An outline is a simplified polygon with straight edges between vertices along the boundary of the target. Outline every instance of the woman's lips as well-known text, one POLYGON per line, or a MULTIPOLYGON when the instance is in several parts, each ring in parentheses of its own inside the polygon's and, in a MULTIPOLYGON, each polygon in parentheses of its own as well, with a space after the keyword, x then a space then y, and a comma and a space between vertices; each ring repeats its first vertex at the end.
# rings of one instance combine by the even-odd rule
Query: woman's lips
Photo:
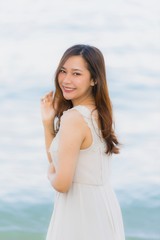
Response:
POLYGON ((62 86, 63 91, 67 93, 73 92, 75 89, 75 88, 66 87, 62 86))

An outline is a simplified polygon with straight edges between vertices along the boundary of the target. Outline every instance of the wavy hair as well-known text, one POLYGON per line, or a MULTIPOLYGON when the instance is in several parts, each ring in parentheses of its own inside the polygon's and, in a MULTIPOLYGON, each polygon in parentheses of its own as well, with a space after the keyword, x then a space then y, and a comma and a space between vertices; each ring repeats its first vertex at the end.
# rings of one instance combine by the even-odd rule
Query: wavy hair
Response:
POLYGON ((95 47, 88 45, 79 44, 71 47, 66 50, 62 57, 55 73, 55 85, 56 89, 55 93, 55 97, 53 101, 53 107, 55 103, 55 98, 57 103, 56 112, 56 117, 58 117, 58 124, 55 131, 58 131, 60 124, 60 119, 64 111, 73 107, 71 100, 67 100, 64 98, 58 82, 58 77, 60 70, 63 66, 66 61, 72 56, 80 56, 86 61, 88 69, 95 84, 92 89, 92 93, 94 97, 99 119, 102 136, 106 144, 106 154, 110 155, 111 153, 119 154, 119 142, 115 134, 113 126, 114 126, 113 121, 112 106, 108 91, 107 82, 106 76, 105 63, 103 55, 99 49, 95 47))

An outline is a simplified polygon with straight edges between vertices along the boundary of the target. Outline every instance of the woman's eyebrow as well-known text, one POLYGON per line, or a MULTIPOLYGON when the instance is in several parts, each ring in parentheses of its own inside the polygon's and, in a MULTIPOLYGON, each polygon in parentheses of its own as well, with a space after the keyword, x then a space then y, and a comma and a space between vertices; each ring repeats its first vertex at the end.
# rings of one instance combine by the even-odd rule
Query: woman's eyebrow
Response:
MULTIPOLYGON (((84 70, 77 68, 71 68, 72 71, 81 71, 82 72, 84 70)), ((66 68, 64 67, 62 67, 60 68, 66 70, 66 68)))
POLYGON ((81 71, 82 73, 82 70, 77 68, 73 68, 70 70, 77 71, 81 71))

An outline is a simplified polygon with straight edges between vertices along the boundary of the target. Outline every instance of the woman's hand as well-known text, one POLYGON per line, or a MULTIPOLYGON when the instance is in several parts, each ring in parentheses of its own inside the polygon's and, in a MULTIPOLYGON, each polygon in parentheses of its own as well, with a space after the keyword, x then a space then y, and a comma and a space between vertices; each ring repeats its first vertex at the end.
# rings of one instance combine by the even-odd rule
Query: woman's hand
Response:
POLYGON ((53 91, 51 91, 42 98, 41 99, 41 111, 42 121, 44 125, 51 125, 49 124, 53 125, 53 121, 55 117, 56 111, 57 110, 53 108, 53 103, 54 95, 53 91))
POLYGON ((54 95, 53 91, 52 91, 47 94, 41 99, 41 111, 42 121, 44 129, 45 142, 46 150, 47 155, 49 163, 53 162, 52 161, 52 158, 49 151, 50 149, 50 147, 54 137, 55 137, 54 123, 54 119, 56 114, 56 109, 57 105, 55 102, 54 95), (56 107, 53 107, 53 99, 54 101, 54 106, 56 107))

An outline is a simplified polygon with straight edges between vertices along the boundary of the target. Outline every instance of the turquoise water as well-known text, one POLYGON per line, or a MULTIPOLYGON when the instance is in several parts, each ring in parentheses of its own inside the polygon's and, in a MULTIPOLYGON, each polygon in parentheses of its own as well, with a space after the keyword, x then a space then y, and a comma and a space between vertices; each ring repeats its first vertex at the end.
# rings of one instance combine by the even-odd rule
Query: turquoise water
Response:
POLYGON ((53 208, 54 193, 49 184, 46 176, 47 166, 47 160, 44 147, 43 130, 41 123, 39 98, 53 87, 53 75, 59 59, 66 48, 76 43, 88 43, 99 47, 105 55, 107 68, 108 83, 114 109, 114 114, 116 121, 116 130, 120 140, 123 144, 121 154, 113 157, 112 182, 122 209, 126 236, 126 240, 160 240, 160 190, 159 186, 160 180, 160 152, 159 143, 160 129, 159 125, 160 119, 160 82, 159 84, 160 74, 159 64, 160 60, 159 11, 159 1, 155 0, 127 1, 122 0, 108 1, 103 0, 97 1, 63 0, 56 2, 51 1, 17 0, 12 2, 8 0, 2 0, 0 4, 1 28, 0 39, 2 47, 1 51, 0 68, 1 73, 0 80, 0 200, 0 240, 41 240, 45 239, 46 234, 53 208))
MULTIPOLYGON (((46 230, 48 226, 51 213, 53 208, 52 204, 47 201, 44 203, 39 203, 17 202, 11 203, 0 201, 0 211, 1 215, 0 222, 0 239, 7 240, 17 240, 26 239, 41 240, 45 239, 46 230)), ((159 217, 159 213, 157 206, 150 206, 150 203, 145 203, 145 201, 135 200, 134 199, 134 203, 126 204, 125 203, 123 207, 123 201, 121 204, 123 212, 124 223, 126 228, 130 234, 125 238, 128 240, 153 239, 159 239, 159 224, 158 225, 159 217)), ((154 202, 154 204, 158 206, 158 197, 156 203, 156 198, 154 199, 150 199, 150 202, 154 202)), ((117 191, 117 195, 120 197, 117 191)))
POLYGON ((1 214, 0 227, 1 225, 0 232, 0 239, 9 240, 16 240, 25 239, 25 240, 29 239, 38 240, 45 239, 45 233, 47 226, 49 223, 48 218, 49 220, 51 209, 52 211, 51 203, 49 206, 47 203, 41 204, 28 204, 28 202, 13 203, 12 205, 8 203, 4 202, 0 202, 1 204, 1 214))

